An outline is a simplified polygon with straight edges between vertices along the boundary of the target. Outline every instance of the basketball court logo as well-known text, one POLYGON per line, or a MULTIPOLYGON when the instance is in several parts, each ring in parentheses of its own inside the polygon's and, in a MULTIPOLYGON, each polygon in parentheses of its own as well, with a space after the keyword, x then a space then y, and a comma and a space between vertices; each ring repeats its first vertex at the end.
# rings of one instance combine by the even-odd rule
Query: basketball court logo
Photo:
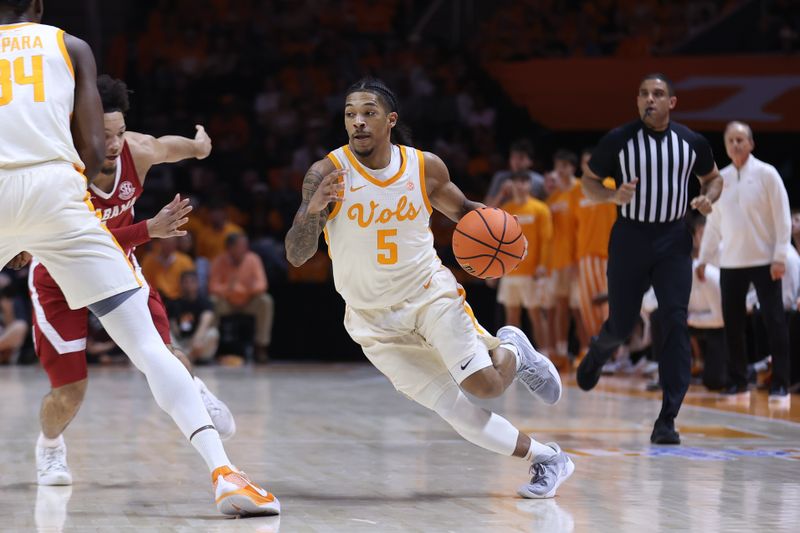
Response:
POLYGON ((119 198, 124 201, 125 201, 131 198, 135 195, 136 190, 133 184, 129 181, 125 181, 120 184, 119 189, 119 198))

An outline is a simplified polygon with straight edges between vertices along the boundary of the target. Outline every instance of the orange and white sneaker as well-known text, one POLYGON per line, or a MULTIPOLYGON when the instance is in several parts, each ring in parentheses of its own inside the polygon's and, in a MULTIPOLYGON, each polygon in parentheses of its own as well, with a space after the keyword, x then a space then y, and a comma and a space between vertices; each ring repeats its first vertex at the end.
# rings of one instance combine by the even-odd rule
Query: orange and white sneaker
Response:
POLYGON ((277 498, 272 494, 250 481, 246 474, 228 466, 223 466, 213 470, 212 479, 215 491, 215 500, 219 511, 225 515, 240 516, 265 515, 278 515, 280 511, 280 504, 277 498))

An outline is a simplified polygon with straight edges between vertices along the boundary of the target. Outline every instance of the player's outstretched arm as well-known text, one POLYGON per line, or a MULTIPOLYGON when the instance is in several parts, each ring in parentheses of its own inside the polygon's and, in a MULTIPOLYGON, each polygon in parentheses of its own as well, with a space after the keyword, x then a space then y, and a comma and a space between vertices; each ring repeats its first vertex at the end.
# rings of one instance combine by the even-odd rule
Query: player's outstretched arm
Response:
POLYGON ((196 125, 196 133, 194 138, 171 135, 163 136, 158 138, 148 135, 130 131, 125 133, 125 139, 129 144, 136 167, 137 173, 143 181, 151 166, 163 163, 172 163, 191 158, 204 159, 210 154, 212 147, 212 142, 202 125, 196 125))
POLYGON ((485 207, 483 203, 468 200, 463 193, 455 184, 451 182, 448 169, 442 160, 434 154, 429 152, 424 152, 424 157, 426 188, 431 206, 445 215, 456 223, 468 212, 478 208, 485 207))
POLYGON ((304 177, 302 195, 302 201, 285 241, 286 254, 289 262, 296 267, 300 266, 313 256, 318 247, 319 235, 323 230, 334 203, 342 201, 341 194, 344 190, 343 178, 345 170, 337 170, 331 161, 326 158, 313 164, 304 177))
POLYGON ((87 43, 80 39, 70 35, 65 35, 65 45, 73 65, 75 80, 75 94, 71 127, 73 141, 84 166, 84 174, 91 182, 100 171, 105 155, 103 109, 97 86, 97 77, 95 60, 91 49, 87 43))

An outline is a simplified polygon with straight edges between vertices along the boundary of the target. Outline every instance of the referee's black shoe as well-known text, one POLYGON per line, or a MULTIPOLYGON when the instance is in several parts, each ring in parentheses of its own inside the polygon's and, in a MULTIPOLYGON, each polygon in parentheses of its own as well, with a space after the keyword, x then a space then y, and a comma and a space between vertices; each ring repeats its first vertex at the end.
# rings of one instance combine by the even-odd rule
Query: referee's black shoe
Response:
POLYGON ((678 445, 681 443, 679 434, 674 428, 674 423, 668 423, 660 419, 655 422, 653 431, 651 434, 650 440, 652 444, 669 445, 678 445))
POLYGON ((580 388, 585 391, 589 391, 595 387, 601 376, 603 366, 606 361, 601 361, 596 357, 594 352, 590 349, 579 365, 576 372, 576 380, 580 388))

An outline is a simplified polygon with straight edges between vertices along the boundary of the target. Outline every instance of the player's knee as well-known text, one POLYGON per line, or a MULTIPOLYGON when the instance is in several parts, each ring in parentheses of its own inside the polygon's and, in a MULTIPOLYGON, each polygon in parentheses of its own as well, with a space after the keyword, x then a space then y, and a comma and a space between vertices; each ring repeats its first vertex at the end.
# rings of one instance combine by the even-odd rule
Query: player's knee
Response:
POLYGON ((478 435, 485 424, 486 413, 481 408, 474 404, 458 389, 447 390, 434 405, 433 410, 462 436, 466 439, 471 441, 478 435))
POLYGON ((51 397, 64 408, 76 408, 81 404, 85 396, 88 384, 88 378, 81 379, 82 380, 57 387, 51 391, 51 397))
POLYGON ((460 385, 463 390, 479 398, 484 399, 494 398, 503 393, 504 389, 503 383, 501 377, 494 367, 486 367, 472 374, 462 381, 460 385))

